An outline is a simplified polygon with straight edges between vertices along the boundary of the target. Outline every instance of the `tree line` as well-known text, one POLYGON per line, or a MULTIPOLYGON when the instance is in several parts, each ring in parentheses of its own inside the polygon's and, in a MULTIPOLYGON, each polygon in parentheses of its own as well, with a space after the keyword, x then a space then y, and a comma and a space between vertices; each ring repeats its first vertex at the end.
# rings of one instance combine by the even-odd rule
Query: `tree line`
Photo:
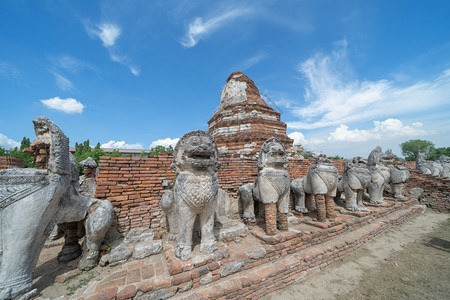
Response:
MULTIPOLYGON (((124 156, 131 156, 131 154, 125 155, 116 149, 111 152, 106 152, 100 147, 100 143, 97 143, 95 147, 91 149, 90 143, 88 138, 86 141, 80 143, 76 142, 74 156, 78 163, 89 157, 93 158, 98 164, 100 156, 103 156, 119 157, 124 156)), ((0 147, 0 156, 16 157, 20 159, 24 162, 26 167, 35 167, 34 161, 34 157, 27 153, 22 152, 23 149, 30 147, 31 143, 29 138, 24 137, 21 142, 20 148, 18 147, 9 150, 2 147, 0 147)), ((160 153, 172 153, 174 150, 172 146, 166 147, 158 145, 159 146, 154 147, 147 153, 143 150, 139 157, 152 156, 157 155, 160 153)))

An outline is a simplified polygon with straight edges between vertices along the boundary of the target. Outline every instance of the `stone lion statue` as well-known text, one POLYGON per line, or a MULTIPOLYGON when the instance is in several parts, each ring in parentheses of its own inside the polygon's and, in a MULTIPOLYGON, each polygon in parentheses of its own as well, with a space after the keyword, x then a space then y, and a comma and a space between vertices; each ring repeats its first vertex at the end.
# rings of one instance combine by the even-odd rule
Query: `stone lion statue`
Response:
POLYGON ((440 177, 443 170, 443 166, 440 161, 428 161, 427 158, 426 154, 422 153, 418 153, 416 160, 416 169, 417 169, 422 172, 422 173, 431 175, 436 177, 440 177))
POLYGON ((260 150, 257 164, 258 170, 258 177, 255 183, 246 184, 240 187, 239 191, 241 199, 243 202, 244 218, 247 222, 255 220, 254 207, 254 198, 264 205, 264 210, 267 235, 275 235, 277 231, 277 222, 280 230, 288 230, 288 222, 287 218, 290 192, 290 179, 289 174, 286 169, 288 162, 286 155, 286 150, 283 144, 275 138, 270 138, 265 141, 260 150))
POLYGON ((201 232, 201 240, 200 251, 206 253, 210 253, 217 249, 213 232, 214 222, 214 214, 217 202, 218 186, 218 178, 217 173, 220 167, 218 160, 218 153, 217 146, 213 138, 201 130, 187 132, 178 142, 175 148, 171 169, 177 176, 173 190, 170 190, 165 193, 161 202, 161 206, 168 216, 169 225, 171 234, 177 234, 176 256, 183 260, 187 260, 191 258, 192 254, 192 238, 195 220, 199 217, 201 232))
POLYGON ((307 176, 295 179, 291 182, 291 190, 294 200, 295 206, 295 210, 299 212, 306 213, 310 210, 315 210, 312 203, 313 199, 315 195, 319 222, 320 221, 325 221, 326 219, 335 220, 334 203, 334 199, 337 193, 338 179, 338 172, 332 161, 326 158, 319 158, 315 163, 311 164, 307 176))

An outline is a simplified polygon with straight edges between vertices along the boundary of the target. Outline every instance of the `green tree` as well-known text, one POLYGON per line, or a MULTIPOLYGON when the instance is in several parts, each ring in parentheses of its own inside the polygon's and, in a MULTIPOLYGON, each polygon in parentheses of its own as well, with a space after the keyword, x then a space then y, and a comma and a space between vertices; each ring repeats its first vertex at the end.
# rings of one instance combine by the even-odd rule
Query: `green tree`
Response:
POLYGON ((0 156, 17 157, 15 158, 21 159, 24 163, 26 167, 34 167, 33 158, 30 154, 22 152, 22 151, 17 148, 17 147, 11 150, 3 149, 5 148, 0 147, 0 156))
POLYGON ((30 147, 31 143, 29 138, 23 137, 22 141, 21 142, 20 150, 22 151, 23 149, 28 148, 30 147))
POLYGON ((443 155, 448 156, 450 157, 450 147, 439 147, 441 148, 437 148, 432 151, 431 152, 428 156, 428 159, 432 160, 436 160, 440 158, 439 157, 443 155))
POLYGON ((434 145, 431 141, 416 139, 418 140, 411 140, 404 142, 400 145, 402 153, 405 157, 406 162, 407 161, 412 161, 416 160, 416 158, 419 152, 425 154, 428 158, 428 156, 435 148, 434 149, 434 145))
POLYGON ((158 146, 151 148, 149 155, 158 155, 160 153, 173 153, 174 150, 173 149, 171 145, 168 146, 170 147, 166 147, 159 145, 158 146))

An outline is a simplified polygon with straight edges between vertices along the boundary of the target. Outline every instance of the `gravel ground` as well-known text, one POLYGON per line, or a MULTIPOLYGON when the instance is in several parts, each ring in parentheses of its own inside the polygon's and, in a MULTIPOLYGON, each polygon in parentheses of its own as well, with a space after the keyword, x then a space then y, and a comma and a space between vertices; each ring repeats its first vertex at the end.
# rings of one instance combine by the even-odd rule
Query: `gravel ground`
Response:
POLYGON ((370 241, 364 246, 341 261, 330 266, 308 277, 304 281, 267 295, 262 299, 340 299, 344 300, 353 299, 450 299, 450 215, 442 214, 427 210, 424 213, 395 228, 389 230, 370 241))

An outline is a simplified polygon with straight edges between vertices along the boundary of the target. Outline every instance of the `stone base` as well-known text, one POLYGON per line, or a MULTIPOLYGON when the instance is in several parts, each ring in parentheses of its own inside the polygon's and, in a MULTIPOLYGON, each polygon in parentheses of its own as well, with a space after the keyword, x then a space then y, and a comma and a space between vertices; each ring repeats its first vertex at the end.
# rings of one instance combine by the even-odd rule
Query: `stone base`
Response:
POLYGON ((237 220, 228 219, 228 220, 222 223, 221 224, 221 228, 215 230, 214 233, 215 236, 218 241, 223 241, 225 242, 234 241, 248 234, 248 230, 246 225, 241 222, 237 220))

